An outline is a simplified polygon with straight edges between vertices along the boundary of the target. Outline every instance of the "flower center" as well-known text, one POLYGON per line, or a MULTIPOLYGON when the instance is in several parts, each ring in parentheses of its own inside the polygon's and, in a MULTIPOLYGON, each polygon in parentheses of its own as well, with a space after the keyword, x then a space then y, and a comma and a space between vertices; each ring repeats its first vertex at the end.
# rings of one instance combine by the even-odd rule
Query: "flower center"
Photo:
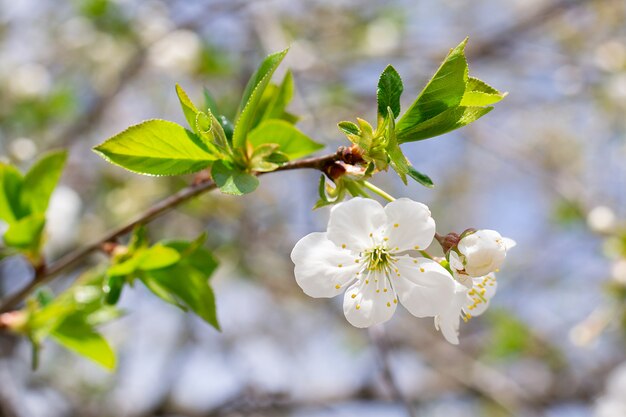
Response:
POLYGON ((382 271, 386 269, 391 263, 394 259, 392 255, 389 252, 386 247, 382 246, 377 246, 364 252, 364 258, 368 269, 374 271, 382 271))

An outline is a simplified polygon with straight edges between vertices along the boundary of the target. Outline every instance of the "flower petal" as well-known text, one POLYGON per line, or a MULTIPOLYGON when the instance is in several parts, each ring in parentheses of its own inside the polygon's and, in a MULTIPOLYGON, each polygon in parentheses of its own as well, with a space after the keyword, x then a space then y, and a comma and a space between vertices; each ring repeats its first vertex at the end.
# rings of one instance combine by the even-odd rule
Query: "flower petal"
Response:
POLYGON ((327 230, 328 238, 338 246, 343 247, 345 244, 347 248, 356 252, 362 251, 372 246, 372 238, 369 233, 375 234, 385 223, 386 216, 383 207, 375 200, 356 197, 346 202, 335 205, 331 211, 327 230))
POLYGON ((467 274, 473 277, 481 277, 497 270, 503 262, 506 256, 506 248, 504 240, 499 233, 493 230, 486 229, 482 229, 464 237, 458 244, 458 249, 465 257, 465 270, 467 274))
POLYGON ((434 320, 436 329, 441 331, 445 338, 449 343, 457 345, 459 342, 459 332, 461 312, 463 307, 467 301, 467 293, 468 289, 460 283, 455 282, 454 294, 444 311, 440 314, 436 316, 434 320))
POLYGON ((510 238, 504 237, 502 239, 506 248, 507 251, 511 249, 517 245, 516 241, 510 238))
POLYGON ((463 262, 457 252, 453 251, 449 251, 449 263, 451 268, 460 271, 462 271, 464 268, 463 262))
POLYGON ((349 323, 356 327, 361 328, 368 327, 388 321, 395 312, 397 302, 396 295, 387 278, 382 272, 372 273, 368 276, 353 284, 345 293, 343 306, 345 316, 349 323))
POLYGON ((298 284, 306 294, 312 297, 333 297, 345 290, 346 286, 355 279, 361 265, 355 262, 357 256, 348 250, 338 247, 328 239, 326 233, 311 233, 297 242, 291 254, 291 258, 295 265, 294 275, 298 284))
POLYGON ((389 239, 388 243, 390 250, 397 252, 412 250, 426 249, 432 242, 435 232, 435 221, 431 218, 431 213, 427 206, 421 203, 405 198, 400 198, 386 205, 385 212, 387 215, 387 225, 384 235, 389 239))
POLYGON ((397 269, 396 276, 392 277, 391 281, 398 295, 399 300, 410 313, 417 317, 423 317, 434 316, 440 313, 447 307, 454 292, 454 281, 449 272, 435 261, 425 258, 414 258, 407 256, 401 256, 395 264, 397 269))
POLYGON ((473 279, 473 287, 467 292, 468 300, 464 308, 465 312, 472 316, 478 316, 482 314, 487 310, 491 298, 495 295, 497 287, 497 282, 494 275, 490 275, 473 279))

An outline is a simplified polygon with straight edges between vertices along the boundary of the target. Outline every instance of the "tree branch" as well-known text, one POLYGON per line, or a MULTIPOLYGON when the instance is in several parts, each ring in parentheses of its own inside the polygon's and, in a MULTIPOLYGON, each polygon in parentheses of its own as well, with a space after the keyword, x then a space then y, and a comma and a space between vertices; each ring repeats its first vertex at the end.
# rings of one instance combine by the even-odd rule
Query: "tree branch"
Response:
MULTIPOLYGON (((190 185, 174 194, 160 201, 124 225, 113 230, 87 246, 77 249, 67 254, 48 266, 44 265, 36 270, 33 280, 21 290, 4 300, 0 306, 0 314, 16 308, 23 300, 39 286, 50 281, 62 271, 80 262, 94 252, 102 248, 106 243, 115 241, 120 237, 130 232, 138 225, 146 224, 167 213, 181 204, 199 195, 217 188, 214 182, 209 180, 190 185)), ((298 160, 288 163, 272 172, 300 169, 314 169, 326 172, 338 162, 354 163, 354 156, 348 148, 340 147, 336 153, 323 156, 298 160)), ((259 176, 267 173, 256 173, 259 176)))

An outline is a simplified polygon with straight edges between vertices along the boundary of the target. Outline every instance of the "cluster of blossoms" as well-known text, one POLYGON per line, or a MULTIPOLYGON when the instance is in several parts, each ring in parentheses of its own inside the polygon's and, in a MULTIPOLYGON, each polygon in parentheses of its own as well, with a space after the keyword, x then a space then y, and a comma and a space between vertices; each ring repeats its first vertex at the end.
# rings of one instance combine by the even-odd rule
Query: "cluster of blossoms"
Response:
POLYGON ((466 320, 485 311, 496 289, 495 273, 505 258, 507 249, 515 245, 512 240, 503 238, 493 230, 467 231, 446 249, 446 258, 414 257, 416 253, 428 255, 424 251, 435 237, 435 222, 427 205, 404 198, 395 200, 384 207, 373 199, 355 198, 333 207, 326 232, 311 233, 300 240, 293 249, 291 257, 295 265, 295 277, 298 284, 308 296, 319 298, 336 296, 344 292, 343 310, 348 322, 357 327, 364 328, 385 322, 391 318, 399 302, 415 317, 434 317, 436 326, 450 343, 458 344, 460 318, 466 320))

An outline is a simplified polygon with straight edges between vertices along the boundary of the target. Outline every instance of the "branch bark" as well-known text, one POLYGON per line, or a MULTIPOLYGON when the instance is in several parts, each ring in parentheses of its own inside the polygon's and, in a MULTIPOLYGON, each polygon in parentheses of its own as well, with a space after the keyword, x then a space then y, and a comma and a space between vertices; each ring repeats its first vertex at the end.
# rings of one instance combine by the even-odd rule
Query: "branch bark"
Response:
MULTIPOLYGON (((82 261, 94 252, 100 249, 108 242, 113 242, 122 236, 132 231, 137 225, 146 224, 165 214, 181 204, 199 195, 217 188, 214 182, 210 180, 201 182, 190 185, 174 194, 157 203, 124 225, 113 230, 94 242, 71 252, 49 265, 43 265, 36 270, 33 280, 22 289, 2 302, 0 306, 0 314, 16 308, 23 300, 39 286, 50 281, 62 271, 82 261)), ((323 156, 304 159, 291 162, 272 172, 300 169, 314 169, 327 172, 339 162, 354 163, 354 155, 346 148, 340 147, 336 153, 323 156)), ((259 176, 266 173, 258 173, 259 176)))

